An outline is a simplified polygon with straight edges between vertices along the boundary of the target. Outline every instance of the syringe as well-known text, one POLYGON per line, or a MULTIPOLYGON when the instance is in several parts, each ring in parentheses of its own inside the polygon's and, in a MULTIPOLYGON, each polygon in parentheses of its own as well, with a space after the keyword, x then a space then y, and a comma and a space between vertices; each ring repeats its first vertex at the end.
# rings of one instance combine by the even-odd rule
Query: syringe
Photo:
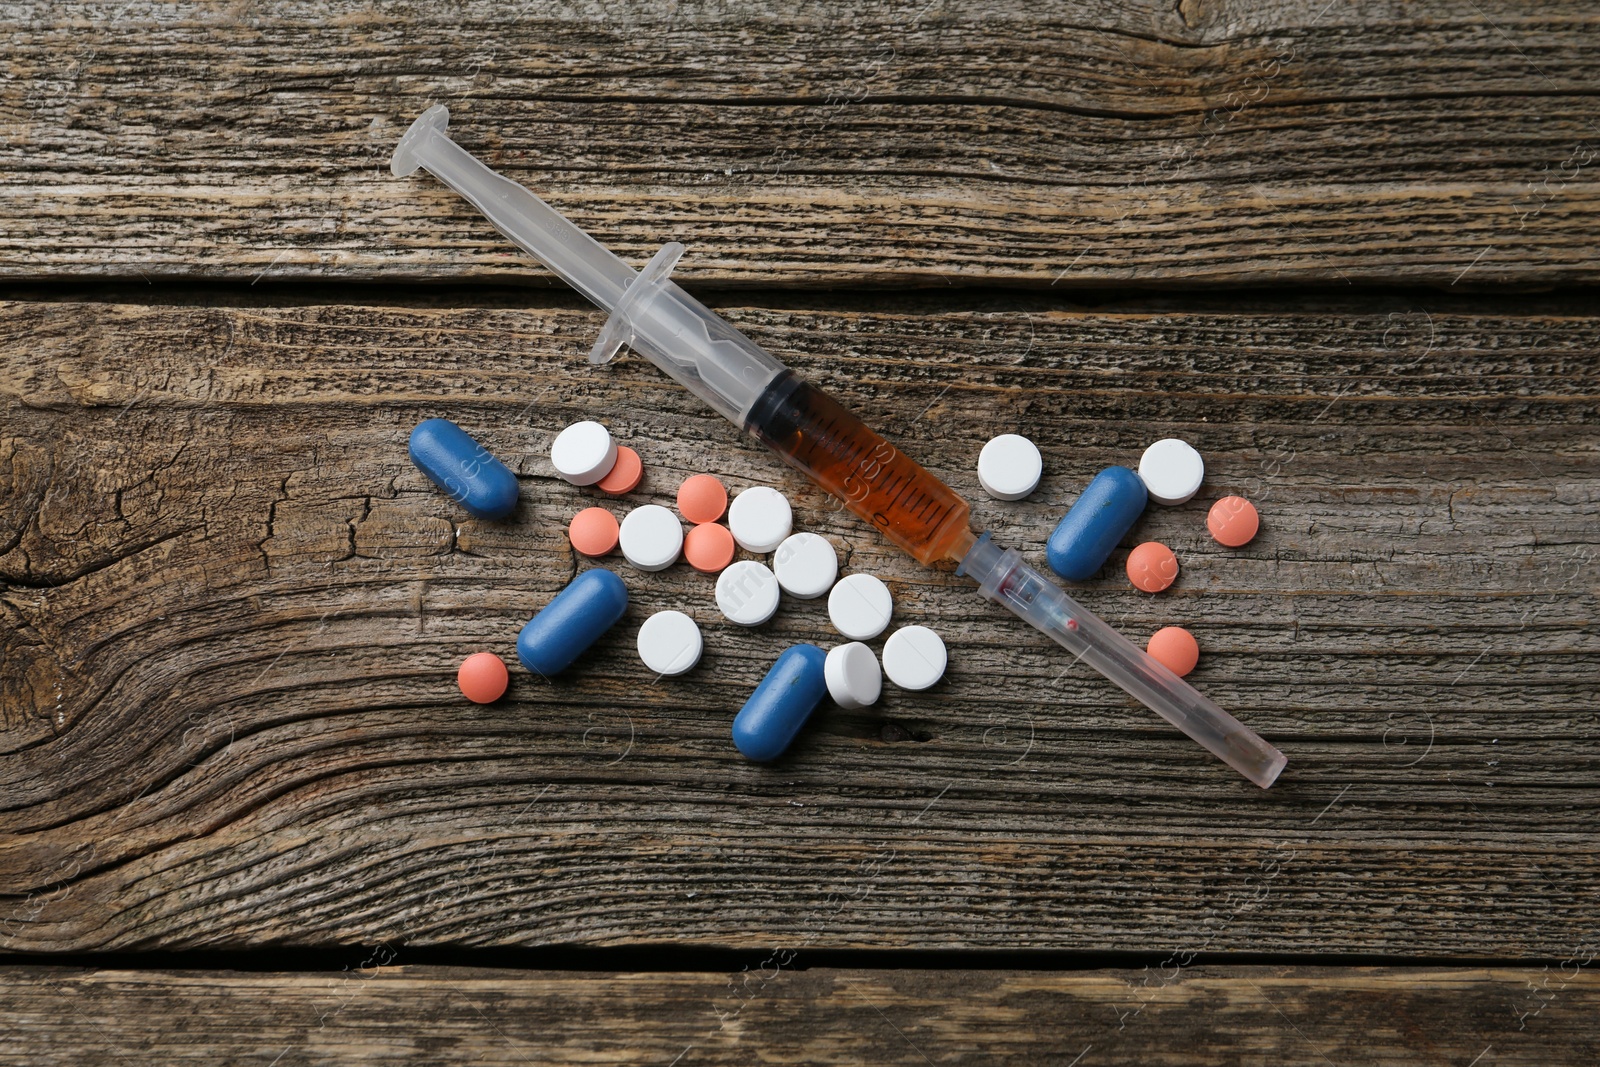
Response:
POLYGON ((684 246, 668 242, 638 273, 527 189, 488 168, 447 136, 448 110, 438 104, 424 112, 401 138, 390 165, 394 176, 406 176, 423 167, 477 207, 506 236, 611 315, 589 355, 592 364, 606 363, 626 343, 836 497, 920 562, 959 561, 957 572, 976 580, 982 593, 1041 630, 1262 788, 1272 785, 1287 761, 1284 755, 1083 607, 1011 551, 971 532, 967 502, 828 396, 795 376, 771 355, 668 279, 684 246))

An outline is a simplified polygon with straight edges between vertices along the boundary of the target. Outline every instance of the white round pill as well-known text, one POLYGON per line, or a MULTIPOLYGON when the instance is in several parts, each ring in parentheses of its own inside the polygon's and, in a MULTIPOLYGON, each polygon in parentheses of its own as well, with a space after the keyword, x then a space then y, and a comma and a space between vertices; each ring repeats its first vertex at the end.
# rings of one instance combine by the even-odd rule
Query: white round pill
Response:
POLYGON ((833 648, 827 653, 824 666, 825 680, 830 696, 839 707, 846 709, 857 709, 875 704, 881 694, 882 674, 876 657, 867 645, 857 642, 853 642, 833 648))
POLYGON ((651 615, 640 628, 637 641, 639 655, 646 667, 660 676, 674 676, 682 674, 693 668, 700 660, 703 649, 703 640, 699 627, 691 617, 681 611, 665 610, 651 615))
POLYGON ((825 538, 813 533, 803 532, 786 537, 774 553, 773 568, 778 581, 783 590, 801 599, 814 599, 829 591, 837 580, 838 558, 833 545, 825 538))
POLYGON ((1031 494, 1037 486, 1042 472, 1042 458, 1038 449, 1031 440, 1017 434, 1004 434, 991 439, 981 450, 978 462, 978 476, 983 487, 992 497, 1002 500, 1020 500, 1031 494))
POLYGON ((736 542, 746 550, 755 553, 771 553, 790 534, 792 527, 792 511, 789 503, 782 493, 772 487, 756 486, 745 489, 734 499, 728 511, 727 522, 736 542))
POLYGON ((583 421, 567 427, 556 438, 551 447, 551 461, 559 475, 576 486, 592 485, 605 477, 615 465, 618 447, 607 429, 595 421, 583 421))
POLYGON ((1198 492, 1204 476, 1204 463, 1199 453, 1187 443, 1178 439, 1163 439, 1149 446, 1144 452, 1139 465, 1138 473, 1151 499, 1163 505, 1177 505, 1187 502, 1198 492))
POLYGON ((768 621, 775 614, 779 601, 780 586, 772 571, 759 561, 743 560, 731 564, 720 573, 716 586, 716 600, 719 608, 730 621, 745 626, 758 626, 768 621))
POLYGON ((889 637, 883 648, 883 670, 896 685, 907 690, 925 690, 939 681, 947 666, 947 654, 944 643, 934 631, 924 626, 914 625, 901 628, 889 637))
POLYGON ((857 641, 869 640, 879 635, 887 626, 892 615, 892 597, 886 585, 874 576, 866 574, 853 574, 841 579, 833 587, 828 600, 828 609, 831 622, 842 635, 857 641))
POLYGON ((673 512, 663 506, 650 504, 636 508, 623 519, 619 532, 619 541, 622 552, 630 563, 646 572, 664 570, 678 559, 683 545, 684 533, 679 520, 673 512))

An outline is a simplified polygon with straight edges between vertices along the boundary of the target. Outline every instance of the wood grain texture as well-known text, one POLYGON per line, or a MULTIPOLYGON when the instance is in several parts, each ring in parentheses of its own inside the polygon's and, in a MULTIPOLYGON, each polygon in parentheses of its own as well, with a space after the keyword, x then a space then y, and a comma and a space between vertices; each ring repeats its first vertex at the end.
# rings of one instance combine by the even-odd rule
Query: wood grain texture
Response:
POLYGON ((952 947, 1378 953, 1558 959, 1593 938, 1600 719, 1594 706, 1597 399, 1594 320, 1559 303, 1253 306, 1222 300, 1208 309, 1122 305, 856 311, 734 306, 724 312, 974 500, 976 520, 1041 563, 1042 540, 1087 478, 1168 433, 1192 439, 1210 460, 1208 489, 1188 506, 1152 509, 1132 536, 1172 544, 1185 568, 1175 589, 1151 599, 1119 581, 1120 554, 1081 596, 1136 640, 1174 620, 1196 631, 1206 654, 1193 682, 1289 753, 1281 784, 1263 794, 947 573, 917 567, 635 356, 595 371, 582 362, 600 316, 580 308, 200 307, 51 303, 0 304, 0 464, 1 904, 3 946, 25 951, 345 943, 952 947), (732 715, 779 651, 795 641, 835 642, 821 604, 789 601, 762 630, 728 626, 715 611, 709 580, 681 566, 646 576, 615 560, 634 594, 628 618, 554 683, 518 672, 509 699, 482 709, 461 701, 452 674, 464 654, 488 647, 511 659, 516 630, 580 568, 563 536, 569 515, 596 500, 553 476, 544 449, 560 426, 597 413, 646 459, 647 481, 616 508, 670 499, 684 472, 719 469, 732 487, 775 483, 795 501, 797 525, 833 538, 847 568, 885 576, 901 621, 933 624, 954 649, 946 682, 857 713, 826 708, 776 767, 744 763, 727 738, 732 715), (407 462, 409 428, 439 414, 467 426, 518 472, 524 501, 505 523, 468 521, 407 462), (707 631, 704 664, 683 682, 651 684, 632 651, 641 619, 666 606, 691 611, 707 631), (1048 476, 1027 503, 983 499, 973 469, 980 444, 1003 428, 1042 442, 1048 476), (1237 490, 1261 505, 1264 534, 1244 550, 1223 551, 1203 533, 1207 502, 1237 490))
POLYGON ((636 266, 669 238, 689 245, 679 276, 699 283, 1092 286, 1312 283, 1550 284, 1600 279, 1600 185, 1596 181, 1600 12, 1569 3, 1461 0, 1424 4, 1211 0, 995 5, 979 0, 935 4, 808 4, 791 16, 751 3, 426 4, 373 6, 330 1, 169 6, 122 2, 0 5, 9 66, 0 101, 0 277, 483 279, 550 281, 463 202, 427 176, 392 179, 386 165, 399 134, 431 102, 450 106, 460 143, 538 191, 636 266))
POLYGON ((1328 1064, 1587 1064, 1600 1055, 1600 977, 1569 960, 1567 967, 1474 969, 1195 967, 1166 975, 1149 969, 1073 972, 784 969, 774 959, 733 974, 574 974, 383 964, 391 956, 379 949, 340 971, 316 973, 91 970, 29 966, 0 968, 0 1023, 7 1031, 7 1058, 41 1067, 127 1062, 288 1065, 315 1062, 477 1064, 573 1063, 669 1065, 1014 1063, 1057 1067, 1328 1064))

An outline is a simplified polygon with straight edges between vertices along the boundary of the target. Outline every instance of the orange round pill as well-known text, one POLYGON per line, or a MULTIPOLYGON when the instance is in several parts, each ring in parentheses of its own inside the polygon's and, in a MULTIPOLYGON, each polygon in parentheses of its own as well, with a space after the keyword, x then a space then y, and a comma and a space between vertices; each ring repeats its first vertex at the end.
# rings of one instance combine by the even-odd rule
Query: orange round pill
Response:
POLYGON ((1259 531, 1259 516, 1256 508, 1247 500, 1238 496, 1229 496, 1220 499, 1213 504, 1208 513, 1207 526, 1213 538, 1226 547, 1241 547, 1253 539, 1259 531))
POLYGON ((729 565, 735 553, 735 543, 732 533, 726 526, 714 522, 694 525, 684 538, 683 551, 684 555, 695 569, 703 573, 719 573, 729 565))
POLYGON ((465 697, 472 702, 482 704, 492 703, 505 694, 509 679, 508 671, 503 661, 494 653, 480 652, 466 657, 458 671, 458 686, 465 697))
POLYGON ((592 507, 583 510, 573 517, 569 525, 569 538, 574 549, 585 556, 600 557, 610 553, 617 547, 619 536, 619 524, 616 518, 604 508, 592 507))
POLYGON ((1140 590, 1149 593, 1158 593, 1168 588, 1175 580, 1179 571, 1178 561, 1172 550, 1162 543, 1153 541, 1141 544, 1132 550, 1127 560, 1126 571, 1131 582, 1140 590))
POLYGON ((728 501, 726 489, 715 476, 707 474, 691 476, 680 485, 677 495, 677 506, 684 519, 696 525, 716 522, 726 512, 728 501))
POLYGON ((619 445, 615 462, 610 472, 595 484, 601 491, 611 495, 622 495, 633 491, 640 483, 643 471, 642 462, 637 452, 629 447, 619 445))
POLYGON ((1192 634, 1184 628, 1169 625, 1157 631, 1150 639, 1147 646, 1148 654, 1177 675, 1183 677, 1190 673, 1197 664, 1199 656, 1198 643, 1192 634))

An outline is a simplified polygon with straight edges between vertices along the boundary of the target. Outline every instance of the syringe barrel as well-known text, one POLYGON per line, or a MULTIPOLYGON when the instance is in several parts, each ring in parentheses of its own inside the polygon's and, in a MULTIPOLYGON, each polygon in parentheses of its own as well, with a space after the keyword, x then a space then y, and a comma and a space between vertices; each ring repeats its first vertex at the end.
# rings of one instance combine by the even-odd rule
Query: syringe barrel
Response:
POLYGON ((787 372, 781 363, 735 327, 671 281, 664 281, 639 300, 628 312, 629 345, 740 428, 746 428, 751 412, 777 378, 787 372))
POLYGON ((770 384, 751 410, 744 428, 789 463, 843 502, 850 510, 876 527, 884 536, 924 564, 960 559, 974 538, 969 528, 969 505, 949 487, 885 440, 830 396, 786 370, 770 384))
POLYGON ((1287 762, 1282 753, 1078 603, 1054 583, 1023 562, 1017 550, 1000 548, 984 533, 963 558, 958 571, 978 582, 981 594, 1033 625, 1263 789, 1272 785, 1287 762))

